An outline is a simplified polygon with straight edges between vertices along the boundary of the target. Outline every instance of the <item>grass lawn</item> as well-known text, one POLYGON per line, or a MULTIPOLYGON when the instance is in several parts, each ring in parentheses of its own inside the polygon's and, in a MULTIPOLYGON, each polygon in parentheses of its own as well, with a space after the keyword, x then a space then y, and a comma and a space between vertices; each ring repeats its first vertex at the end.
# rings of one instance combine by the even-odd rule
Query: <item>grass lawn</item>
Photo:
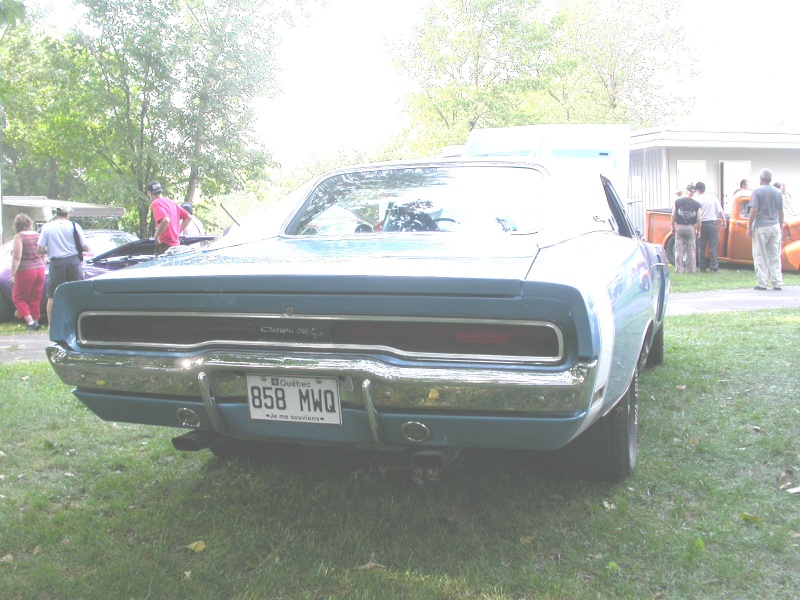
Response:
MULTIPOLYGON (((674 267, 670 266, 671 288, 672 293, 691 292, 696 292, 731 289, 750 289, 756 284, 755 272, 752 266, 721 263, 719 271, 715 273, 710 272, 702 273, 698 272, 692 275, 685 273, 675 274, 674 267)), ((790 286, 800 285, 800 273, 783 271, 784 285, 790 286)))
POLYGON ((640 392, 640 451, 636 474, 621 485, 600 485, 558 478, 531 455, 473 451, 436 481, 414 477, 381 462, 325 451, 256 462, 224 462, 206 451, 192 454, 174 452, 170 440, 177 430, 103 422, 84 409, 44 362, 0 365, 0 598, 7 599, 96 598, 355 599, 796 598, 800 589, 800 494, 788 493, 800 476, 800 380, 797 376, 800 309, 669 317, 666 328, 666 365, 643 373, 640 392))

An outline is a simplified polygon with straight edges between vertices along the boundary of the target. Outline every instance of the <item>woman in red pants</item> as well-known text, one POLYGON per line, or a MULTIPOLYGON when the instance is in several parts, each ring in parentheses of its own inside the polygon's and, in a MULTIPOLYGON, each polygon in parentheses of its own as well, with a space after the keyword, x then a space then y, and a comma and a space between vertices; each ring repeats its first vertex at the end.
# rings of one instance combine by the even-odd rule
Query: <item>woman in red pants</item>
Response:
POLYGON ((45 278, 45 258, 36 251, 39 239, 39 234, 33 230, 33 222, 26 213, 20 213, 15 218, 14 223, 15 231, 11 269, 12 299, 16 307, 19 318, 25 320, 29 330, 39 330, 39 324, 41 303, 45 278))

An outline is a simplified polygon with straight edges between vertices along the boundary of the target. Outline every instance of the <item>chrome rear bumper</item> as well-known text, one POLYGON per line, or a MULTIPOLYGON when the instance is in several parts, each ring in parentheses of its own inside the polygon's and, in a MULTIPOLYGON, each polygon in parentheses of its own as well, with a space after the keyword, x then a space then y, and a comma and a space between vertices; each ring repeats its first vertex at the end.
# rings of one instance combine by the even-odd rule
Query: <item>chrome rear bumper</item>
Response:
POLYGON ((188 356, 149 356, 102 352, 78 352, 51 343, 46 349, 48 359, 62 381, 77 388, 107 395, 132 394, 208 403, 208 395, 216 402, 247 402, 245 374, 282 373, 309 376, 337 376, 343 405, 378 410, 433 411, 468 414, 479 411, 503 414, 525 413, 535 416, 565 417, 587 411, 592 399, 597 362, 581 363, 562 371, 547 369, 536 370, 528 366, 515 370, 510 369, 400 366, 387 363, 368 356, 343 357, 339 355, 321 356, 287 355, 263 351, 255 352, 204 351, 188 356))

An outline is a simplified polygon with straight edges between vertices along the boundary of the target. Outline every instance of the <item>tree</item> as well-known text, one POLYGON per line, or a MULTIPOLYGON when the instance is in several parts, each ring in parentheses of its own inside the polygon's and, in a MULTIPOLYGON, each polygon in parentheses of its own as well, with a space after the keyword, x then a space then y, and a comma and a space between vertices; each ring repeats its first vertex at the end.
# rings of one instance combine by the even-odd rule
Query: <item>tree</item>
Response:
POLYGON ((402 66, 419 89, 408 97, 408 111, 413 120, 409 137, 417 142, 413 150, 425 153, 448 144, 462 143, 473 128, 541 123, 630 123, 635 126, 651 125, 671 116, 677 107, 677 97, 665 93, 665 74, 690 63, 687 47, 677 45, 678 33, 674 15, 682 0, 641 0, 635 4, 618 0, 557 0, 555 12, 542 3, 511 0, 436 0, 412 39, 402 50, 402 66))
POLYGON ((43 115, 53 113, 56 103, 62 99, 62 87, 58 82, 64 79, 55 74, 56 67, 52 60, 57 44, 53 40, 35 36, 26 24, 16 28, 5 40, 0 49, 0 68, 4 76, 0 80, 0 93, 7 116, 7 128, 3 133, 3 176, 4 194, 46 195, 55 198, 86 195, 86 184, 76 171, 63 169, 59 159, 67 132, 67 119, 42 119, 43 115))
POLYGON ((1 42, 7 30, 16 26, 24 20, 25 16, 25 7, 21 0, 0 0, 0 40, 1 42))
POLYGON ((144 232, 149 205, 142 189, 148 180, 158 179, 175 191, 183 191, 185 200, 193 201, 200 182, 207 193, 226 193, 269 164, 269 155, 249 134, 254 116, 250 107, 253 96, 268 94, 274 89, 272 53, 276 42, 272 27, 276 10, 269 3, 228 0, 213 2, 162 0, 134 0, 135 7, 127 0, 82 0, 90 9, 90 22, 101 35, 83 35, 81 40, 103 72, 106 93, 118 97, 122 108, 113 124, 117 134, 114 148, 103 154, 109 166, 138 189, 140 232, 144 232))
MULTIPOLYGON (((0 0, 0 42, 2 42, 7 30, 16 26, 23 21, 25 14, 25 8, 20 0, 0 0)), ((2 180, 2 164, 4 161, 4 145, 3 140, 6 123, 6 117, 3 99, 3 87, 0 83, 0 241, 2 241, 2 195, 3 191, 2 180)))
POLYGON ((471 129, 477 126, 489 126, 500 123, 509 112, 513 96, 513 82, 520 74, 517 68, 525 62, 519 54, 534 55, 548 39, 548 27, 537 19, 538 0, 436 0, 426 11, 423 23, 416 28, 412 40, 399 50, 399 67, 419 86, 419 91, 409 96, 409 109, 424 152, 431 143, 433 147, 462 142, 471 129))
POLYGON ((667 92, 665 85, 668 80, 679 81, 681 72, 689 73, 691 69, 690 46, 683 43, 676 16, 679 11, 681 0, 641 0, 635 4, 618 0, 566 0, 555 20, 554 37, 550 52, 544 56, 532 73, 541 89, 546 90, 553 116, 562 122, 629 123, 635 126, 651 126, 670 118, 679 110, 680 96, 667 92))
MULTIPOLYGON (((265 162, 265 156, 258 151, 254 140, 245 135, 254 117, 250 100, 257 96, 266 94, 275 87, 273 49, 275 41, 271 28, 266 28, 251 4, 231 2, 219 7, 201 0, 195 0, 187 6, 191 17, 184 40, 188 45, 186 55, 192 57, 184 65, 186 76, 182 90, 189 100, 180 112, 188 138, 186 162, 189 166, 189 176, 185 200, 192 201, 202 173, 216 176, 207 178, 213 183, 230 180, 234 185, 242 185, 246 179, 255 175, 265 162)), ((213 186, 207 186, 208 191, 217 191, 213 186)))
POLYGON ((12 54, 3 52, 2 68, 11 67, 27 82, 28 95, 17 93, 16 114, 25 117, 16 127, 16 142, 27 147, 29 156, 55 158, 62 173, 78 172, 88 184, 90 196, 130 206, 138 217, 135 227, 142 237, 148 233, 149 203, 143 188, 149 180, 158 179, 172 193, 193 201, 199 188, 208 194, 226 193, 261 172, 271 162, 265 148, 251 135, 254 114, 250 107, 253 97, 275 93, 273 50, 277 42, 272 26, 288 15, 278 2, 238 0, 79 0, 87 9, 85 24, 59 41, 30 35, 27 41, 32 62, 14 68, 12 54))

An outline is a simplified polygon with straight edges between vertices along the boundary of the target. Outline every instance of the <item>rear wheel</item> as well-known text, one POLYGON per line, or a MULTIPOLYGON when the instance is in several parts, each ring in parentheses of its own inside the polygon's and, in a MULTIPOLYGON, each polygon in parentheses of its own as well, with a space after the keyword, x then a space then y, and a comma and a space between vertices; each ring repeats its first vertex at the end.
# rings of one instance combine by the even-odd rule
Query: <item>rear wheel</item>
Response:
POLYGON ((609 482, 618 482, 623 480, 633 472, 636 463, 638 436, 638 365, 628 389, 622 398, 612 410, 559 452, 563 455, 559 463, 568 473, 589 480, 609 482))
POLYGON ((668 261, 671 265, 675 266, 675 236, 671 236, 667 241, 665 245, 665 249, 668 261))

